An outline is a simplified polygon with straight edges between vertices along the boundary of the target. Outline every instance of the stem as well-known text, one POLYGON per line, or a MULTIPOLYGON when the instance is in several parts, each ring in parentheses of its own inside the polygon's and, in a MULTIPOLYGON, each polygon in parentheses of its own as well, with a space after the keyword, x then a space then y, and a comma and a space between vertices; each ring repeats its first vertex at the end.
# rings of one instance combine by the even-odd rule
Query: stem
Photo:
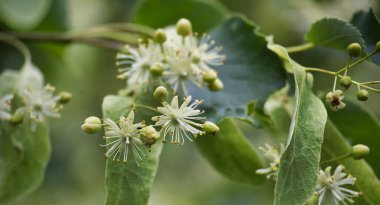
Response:
POLYGON ((327 160, 320 162, 321 166, 323 164, 325 164, 333 162, 344 159, 350 157, 351 157, 351 153, 350 153, 340 156, 327 160))
POLYGON ((365 56, 351 64, 352 65, 349 65, 343 68, 336 72, 339 73, 340 73, 353 67, 356 65, 357 65, 366 60, 372 56, 377 53, 377 50, 376 50, 372 52, 366 56, 365 56))
POLYGON ((295 46, 286 47, 287 52, 290 53, 294 53, 303 51, 313 48, 315 45, 312 43, 306 43, 304 44, 303 44, 295 46))
POLYGON ((380 81, 369 81, 367 82, 362 82, 361 85, 369 85, 376 84, 380 84, 380 81))
POLYGON ((345 70, 344 76, 346 76, 348 72, 348 68, 351 62, 352 58, 351 56, 350 56, 347 64, 345 70))
POLYGON ((157 109, 146 105, 138 104, 134 104, 133 107, 137 107, 135 108, 139 107, 147 109, 153 111, 160 113, 157 109))

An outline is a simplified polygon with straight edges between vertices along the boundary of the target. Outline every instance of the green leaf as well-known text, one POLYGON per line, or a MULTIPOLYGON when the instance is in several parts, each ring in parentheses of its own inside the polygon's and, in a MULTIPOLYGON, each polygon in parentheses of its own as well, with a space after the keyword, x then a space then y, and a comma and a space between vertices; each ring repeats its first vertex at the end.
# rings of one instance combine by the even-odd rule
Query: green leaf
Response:
POLYGON ((1 126, 0 139, 0 204, 6 204, 26 195, 35 190, 42 182, 44 174, 51 152, 49 135, 47 126, 40 124, 34 132, 31 131, 31 127, 29 122, 26 122, 16 127, 7 127, 4 125, 1 126))
POLYGON ((0 3, 0 17, 3 22, 14 29, 21 30, 30 30, 36 27, 43 19, 47 13, 50 7, 52 0, 26 0, 28 1, 20 0, 2 0, 0 3))
POLYGON ((189 92, 200 99, 206 100, 202 107, 206 110, 208 119, 217 121, 225 116, 246 116, 246 104, 256 101, 256 109, 261 109, 268 96, 285 85, 286 78, 286 73, 279 58, 271 51, 267 47, 267 43, 263 35, 258 33, 255 25, 240 17, 234 16, 224 22, 211 32, 211 37, 215 40, 216 45, 223 46, 222 53, 226 54, 227 58, 224 65, 215 67, 218 72, 219 78, 224 82, 224 90, 217 92, 210 92, 205 89, 193 89, 189 92))
POLYGON ((229 117, 221 120, 218 124, 220 131, 216 134, 207 134, 204 136, 199 136, 195 141, 198 148, 206 159, 210 162, 213 167, 229 179, 242 183, 253 185, 257 185, 262 184, 265 180, 264 176, 255 174, 256 170, 264 167, 265 165, 259 154, 257 152, 251 145, 235 122, 234 118, 229 117))
MULTIPOLYGON (((337 161, 345 166, 347 172, 356 178, 355 186, 358 188, 362 195, 369 204, 374 205, 380 204, 380 182, 371 168, 364 160, 355 160, 351 158, 347 158, 339 161, 337 161)), ((330 119, 326 125, 326 129, 324 141, 323 146, 323 151, 331 158, 335 158, 351 152, 351 146, 347 142, 338 128, 334 124, 330 119)), ((362 119, 358 118, 354 122, 358 122, 362 119)))
MULTIPOLYGON (((376 43, 380 40, 380 24, 379 19, 375 14, 371 8, 370 10, 366 11, 360 11, 354 14, 353 18, 351 21, 352 24, 359 29, 362 35, 365 42, 365 44, 368 50, 368 52, 375 50, 376 43)), ((371 58, 373 59, 375 63, 380 64, 380 58, 377 54, 371 58)))
POLYGON ((347 105, 344 109, 338 112, 329 112, 329 117, 341 134, 352 142, 352 144, 364 144, 370 147, 372 151, 365 159, 372 167, 379 178, 380 176, 380 166, 379 162, 380 156, 380 152, 376 150, 380 148, 380 123, 378 119, 372 114, 361 106, 356 103, 352 101, 344 101, 347 105))
MULTIPOLYGON (((141 163, 141 167, 138 167, 132 159, 126 164, 120 162, 112 161, 112 159, 107 159, 106 172, 106 183, 107 197, 106 204, 109 205, 129 204, 134 205, 146 205, 148 202, 150 191, 158 168, 159 158, 162 148, 162 143, 158 143, 152 146, 152 150, 147 158, 141 163)), ((103 103, 103 115, 114 120, 118 120, 121 115, 126 116, 129 112, 133 103, 131 98, 118 96, 105 96, 103 103)), ((136 112, 136 117, 140 115, 136 112)))
POLYGON ((338 19, 332 18, 325 18, 314 23, 309 31, 305 37, 306 41, 310 42, 316 45, 324 46, 330 48, 345 50, 350 43, 359 43, 363 48, 365 47, 364 42, 358 29, 352 25, 348 23, 338 19))
POLYGON ((170 25, 175 25, 177 21, 181 18, 186 18, 190 20, 193 25, 194 31, 199 32, 205 32, 209 30, 220 22, 225 19, 226 15, 229 12, 219 2, 212 0, 208 1, 194 0, 180 0, 182 1, 174 0, 141 0, 136 6, 133 13, 133 21, 136 23, 143 24, 151 27, 156 28, 164 27, 170 25), (198 14, 202 13, 202 15, 198 14))
POLYGON ((312 78, 311 74, 307 74, 303 68, 298 66, 293 65, 296 88, 296 105, 293 114, 288 141, 286 149, 282 156, 280 161, 278 177, 275 190, 275 205, 303 205, 312 194, 314 192, 318 173, 321 149, 323 138, 324 127, 327 119, 327 113, 322 102, 312 92, 312 78))

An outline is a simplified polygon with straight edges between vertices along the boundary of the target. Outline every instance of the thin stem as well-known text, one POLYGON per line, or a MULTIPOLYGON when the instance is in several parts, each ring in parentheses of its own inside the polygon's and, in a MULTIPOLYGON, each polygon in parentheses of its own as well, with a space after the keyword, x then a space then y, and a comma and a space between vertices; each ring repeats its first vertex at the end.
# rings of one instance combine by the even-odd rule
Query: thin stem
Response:
POLYGON ((159 113, 159 111, 157 109, 150 106, 139 104, 135 104, 132 106, 137 108, 138 107, 144 108, 149 110, 154 111, 159 113))
POLYGON ((369 85, 376 84, 380 84, 380 81, 369 81, 367 82, 362 82, 361 85, 369 85))
POLYGON ((333 162, 344 159, 350 157, 351 157, 351 153, 346 154, 341 156, 338 156, 338 157, 327 160, 320 162, 321 166, 323 164, 325 164, 333 162))
POLYGON ((348 68, 351 62, 352 58, 351 56, 350 56, 347 64, 345 70, 344 76, 346 76, 348 72, 348 68))
POLYGON ((351 64, 352 65, 348 65, 348 66, 343 68, 336 72, 339 73, 340 73, 353 67, 356 65, 360 64, 361 63, 371 57, 377 53, 376 49, 375 51, 374 51, 370 53, 366 56, 365 56, 351 64))
POLYGON ((315 45, 312 43, 307 43, 303 44, 295 46, 286 47, 286 49, 288 52, 289 53, 294 53, 303 51, 313 48, 315 45))
POLYGON ((333 91, 337 90, 336 89, 337 77, 338 76, 335 76, 334 80, 333 91))

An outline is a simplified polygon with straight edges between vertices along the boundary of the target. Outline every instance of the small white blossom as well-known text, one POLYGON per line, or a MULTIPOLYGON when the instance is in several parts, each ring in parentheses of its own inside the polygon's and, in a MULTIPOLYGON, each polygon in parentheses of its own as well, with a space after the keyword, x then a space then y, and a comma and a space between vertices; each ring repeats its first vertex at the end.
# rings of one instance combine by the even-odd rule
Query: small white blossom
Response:
POLYGON ((328 105, 329 103, 329 107, 330 105, 331 110, 336 111, 340 110, 346 107, 346 105, 343 101, 344 97, 342 94, 344 93, 340 90, 334 90, 336 91, 329 92, 326 96, 325 100, 328 105))
POLYGON ((119 68, 119 73, 118 78, 127 79, 127 89, 132 90, 140 83, 149 81, 150 75, 150 69, 154 63, 159 63, 163 60, 163 56, 161 51, 158 45, 151 40, 146 43, 148 44, 141 43, 137 49, 127 46, 125 48, 126 52, 117 54, 116 64, 119 68))
POLYGON ((258 148, 264 152, 264 157, 271 161, 268 168, 257 169, 255 174, 266 175, 267 179, 273 178, 271 179, 276 180, 277 180, 278 170, 281 156, 283 153, 285 149, 282 143, 281 146, 280 151, 279 151, 275 148, 272 146, 268 144, 265 144, 265 148, 261 147, 258 148))
POLYGON ((53 94, 55 88, 47 84, 43 89, 40 90, 26 89, 23 96, 24 97, 24 101, 26 105, 26 111, 30 113, 30 117, 32 121, 32 130, 36 130, 35 129, 37 125, 36 122, 40 122, 44 121, 46 117, 56 118, 60 117, 59 111, 62 107, 58 102, 60 98, 59 94, 55 96, 53 94))
POLYGON ((184 139, 185 137, 192 141, 191 137, 187 134, 189 133, 194 136, 205 134, 202 130, 195 127, 203 128, 203 124, 197 123, 193 120, 201 120, 206 118, 197 116, 203 113, 203 111, 195 109, 202 101, 196 100, 191 104, 189 105, 191 101, 191 96, 187 97, 179 108, 178 104, 178 96, 174 96, 170 105, 165 101, 163 104, 164 107, 157 107, 158 111, 163 115, 151 117, 153 121, 157 121, 155 125, 158 126, 162 126, 161 133, 163 131, 164 141, 167 135, 171 135, 171 143, 183 145, 185 140, 184 139))
POLYGON ((3 96, 0 99, 0 120, 8 120, 13 116, 10 114, 11 106, 11 100, 12 100, 14 96, 10 94, 3 96))
POLYGON ((131 111, 126 118, 122 116, 120 118, 119 127, 115 122, 108 118, 104 119, 104 123, 107 125, 105 135, 106 144, 100 146, 108 148, 105 154, 105 158, 114 157, 111 159, 119 161, 127 162, 128 158, 129 150, 139 167, 138 161, 142 161, 143 159, 141 155, 146 155, 144 151, 139 147, 144 145, 141 139, 141 129, 146 125, 142 122, 134 124, 134 111, 131 111))
POLYGON ((346 201, 353 203, 352 197, 358 197, 361 193, 342 187, 345 185, 353 185, 355 182, 355 178, 343 172, 343 165, 339 165, 335 170, 333 175, 331 175, 331 167, 326 167, 325 171, 321 170, 318 177, 316 190, 319 196, 319 201, 318 205, 326 205, 324 204, 338 205, 341 203, 347 205, 346 201))

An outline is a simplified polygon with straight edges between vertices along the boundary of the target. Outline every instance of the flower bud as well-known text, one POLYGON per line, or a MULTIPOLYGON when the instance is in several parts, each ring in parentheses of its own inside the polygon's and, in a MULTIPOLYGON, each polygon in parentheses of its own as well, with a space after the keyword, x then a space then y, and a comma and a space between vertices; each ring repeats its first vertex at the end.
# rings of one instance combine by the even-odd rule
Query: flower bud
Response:
POLYGON ((347 50, 348 54, 352 57, 358 57, 361 53, 361 48, 360 44, 356 43, 351 43, 347 48, 347 50))
POLYGON ((370 150, 369 147, 366 146, 361 144, 357 144, 359 145, 354 145, 352 148, 352 157, 357 160, 362 159, 369 154, 370 150))
POLYGON ((146 146, 150 146, 156 143, 156 142, 159 138, 160 137, 160 133, 156 131, 156 130, 152 125, 145 127, 141 129, 140 133, 142 134, 142 138, 141 138, 143 142, 146 146))
POLYGON ((214 133, 219 132, 219 128, 215 123, 208 121, 206 121, 203 125, 203 130, 207 132, 214 133))
POLYGON ((219 91, 223 89, 224 87, 223 82, 218 78, 216 79, 212 82, 208 84, 208 86, 209 90, 214 91, 219 91))
POLYGON ((92 116, 85 119, 84 124, 81 125, 81 129, 87 133, 90 134, 94 134, 98 133, 101 129, 102 128, 101 121, 98 117, 97 117, 92 116))
POLYGON ((62 104, 66 104, 67 103, 71 100, 72 96, 73 95, 69 92, 63 91, 62 92, 61 91, 59 95, 60 97, 60 98, 58 102, 62 104))
POLYGON ((214 70, 212 69, 207 70, 204 74, 203 72, 202 76, 203 80, 208 83, 211 83, 216 80, 218 76, 217 77, 217 72, 214 70))
POLYGON ((163 68, 163 64, 161 63, 154 63, 150 68, 150 73, 154 76, 162 76, 164 70, 163 68))
POLYGON ((358 91, 356 95, 358 100, 361 101, 367 101, 368 99, 369 94, 367 90, 363 89, 362 89, 358 91))
POLYGON ((177 22, 176 27, 176 29, 178 34, 184 37, 191 34, 192 32, 192 27, 191 23, 188 19, 182 18, 177 22))
POLYGON ((379 40, 376 44, 376 50, 377 52, 380 51, 380 42, 379 40))
POLYGON ((25 110, 23 109, 18 109, 12 116, 9 121, 14 125, 17 125, 23 122, 25 113, 25 110))
POLYGON ((160 86, 156 88, 153 94, 153 97, 158 101, 163 102, 161 101, 166 101, 166 100, 168 96, 168 92, 166 88, 162 86, 160 86))
POLYGON ((312 196, 306 201, 305 205, 318 205, 319 199, 319 197, 318 192, 314 192, 312 196))
POLYGON ((340 84, 346 89, 348 89, 351 85, 351 77, 349 76, 343 76, 340 80, 340 84))
POLYGON ((167 38, 165 31, 162 29, 157 29, 154 34, 154 37, 155 41, 161 44, 165 42, 167 38))

